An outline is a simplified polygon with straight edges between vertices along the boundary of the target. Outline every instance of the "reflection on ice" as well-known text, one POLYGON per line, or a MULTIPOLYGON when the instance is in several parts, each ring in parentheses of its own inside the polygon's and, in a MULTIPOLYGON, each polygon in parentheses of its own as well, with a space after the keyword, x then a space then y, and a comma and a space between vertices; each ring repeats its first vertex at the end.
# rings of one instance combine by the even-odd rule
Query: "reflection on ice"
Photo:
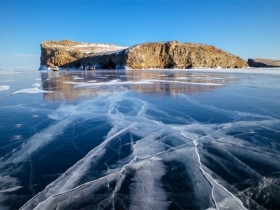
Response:
POLYGON ((44 96, 46 100, 72 100, 77 98, 99 94, 111 93, 112 91, 129 90, 140 92, 166 92, 173 94, 180 92, 195 92, 200 91, 213 90, 222 86, 235 80, 236 79, 228 76, 223 78, 216 75, 215 73, 203 76, 197 73, 188 73, 187 78, 185 73, 180 73, 180 71, 167 71, 166 74, 161 74, 156 71, 140 71, 114 71, 74 72, 42 72, 42 79, 44 90, 54 91, 54 93, 45 93, 44 96))

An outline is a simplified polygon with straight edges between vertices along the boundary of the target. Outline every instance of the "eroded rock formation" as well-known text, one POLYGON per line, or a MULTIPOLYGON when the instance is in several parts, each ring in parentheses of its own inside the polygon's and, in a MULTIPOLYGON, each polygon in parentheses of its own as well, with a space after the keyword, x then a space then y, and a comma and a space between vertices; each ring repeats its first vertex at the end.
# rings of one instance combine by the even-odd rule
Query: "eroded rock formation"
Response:
POLYGON ((177 68, 181 69, 192 68, 215 68, 219 67, 226 68, 235 68, 248 67, 245 61, 237 57, 219 49, 213 46, 205 45, 201 44, 185 43, 181 43, 174 41, 173 42, 159 43, 150 43, 138 45, 129 49, 127 64, 130 68, 177 68))
POLYGON ((119 46, 107 44, 95 44, 76 42, 68 40, 63 40, 61 41, 49 41, 41 43, 41 68, 55 68, 53 67, 77 68, 81 67, 83 63, 82 63, 84 59, 88 58, 92 58, 96 56, 111 52, 111 53, 126 49, 126 47, 119 46))
POLYGON ((90 69, 105 69, 128 68, 135 69, 164 68, 176 68, 180 69, 193 68, 215 68, 219 67, 224 68, 239 68, 248 67, 247 63, 240 58, 215 47, 203 44, 185 43, 180 43, 176 41, 169 42, 151 43, 140 44, 127 48, 113 45, 91 44, 75 42, 64 40, 55 42, 56 41, 43 42, 41 45, 41 68, 49 67, 90 69))

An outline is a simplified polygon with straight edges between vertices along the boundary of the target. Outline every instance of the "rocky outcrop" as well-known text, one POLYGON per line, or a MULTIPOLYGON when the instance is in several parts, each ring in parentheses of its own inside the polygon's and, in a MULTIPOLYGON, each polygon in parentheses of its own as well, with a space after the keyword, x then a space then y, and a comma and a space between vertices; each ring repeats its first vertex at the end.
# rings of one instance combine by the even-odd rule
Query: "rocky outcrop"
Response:
POLYGON ((110 53, 116 52, 120 50, 126 49, 126 47, 119 46, 107 44, 93 44, 77 42, 72 41, 68 40, 63 40, 61 41, 49 41, 41 43, 41 69, 48 68, 60 67, 69 68, 78 68, 82 66, 82 61, 89 57, 91 58, 100 55, 104 55, 105 53, 112 52, 110 53))
POLYGON ((280 67, 280 60, 263 59, 262 59, 248 59, 248 65, 251 67, 258 67, 256 68, 261 67, 280 67))
POLYGON ((215 68, 219 67, 224 68, 235 68, 248 67, 245 61, 237 57, 219 49, 213 46, 205 45, 201 44, 187 43, 181 43, 174 41, 173 42, 159 43, 150 43, 138 45, 129 49, 128 57, 127 61, 127 65, 132 68, 177 68, 181 69, 192 68, 215 68))
POLYGON ((215 47, 203 44, 185 43, 180 43, 176 41, 168 42, 139 44, 128 48, 112 45, 88 44, 69 41, 65 41, 51 42, 45 42, 41 44, 41 68, 46 67, 55 68, 53 67, 66 68, 95 69, 98 68, 105 69, 128 68, 134 69, 165 68, 176 68, 180 69, 193 68, 215 68, 219 67, 224 68, 242 68, 248 66, 246 62, 240 58, 215 47))

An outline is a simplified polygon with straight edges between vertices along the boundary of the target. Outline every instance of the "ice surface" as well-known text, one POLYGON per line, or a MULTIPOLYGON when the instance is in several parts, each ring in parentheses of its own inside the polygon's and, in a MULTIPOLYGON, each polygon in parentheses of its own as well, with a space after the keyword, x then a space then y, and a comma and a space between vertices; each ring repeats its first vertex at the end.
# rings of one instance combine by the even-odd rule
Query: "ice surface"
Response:
MULTIPOLYGON (((108 134, 106 139, 97 147, 92 150, 81 160, 69 169, 55 181, 45 188, 46 189, 36 196, 34 200, 30 200, 23 209, 27 209, 38 205, 39 209, 48 203, 48 198, 54 196, 57 198, 64 196, 73 188, 80 193, 79 183, 86 174, 90 167, 93 167, 103 159, 106 151, 110 144, 124 134, 129 132, 142 138, 133 145, 133 151, 131 158, 137 160, 130 163, 129 167, 135 171, 134 178, 132 179, 130 199, 131 199, 130 209, 136 209, 148 207, 153 208, 167 209, 170 203, 160 178, 166 174, 163 162, 172 159, 179 161, 183 160, 186 165, 192 172, 190 176, 195 187, 195 195, 202 198, 209 196, 205 189, 206 185, 211 190, 213 205, 210 201, 199 204, 205 207, 208 205, 221 209, 232 207, 236 209, 246 209, 241 201, 232 193, 219 183, 212 175, 209 170, 201 161, 200 154, 198 146, 207 142, 219 141, 220 138, 228 139, 226 144, 230 144, 232 137, 228 136, 227 132, 244 127, 256 125, 260 126, 270 123, 275 124, 279 123, 279 120, 264 119, 257 121, 246 121, 216 125, 191 123, 185 126, 179 126, 164 124, 149 118, 147 111, 152 108, 147 104, 129 97, 124 93, 101 98, 109 108, 103 110, 105 114, 114 126, 108 134), (118 106, 120 101, 130 101, 138 107, 136 113, 128 115, 119 111, 118 106), (178 149, 168 145, 165 138, 175 134, 182 142, 178 149), (194 133, 193 127, 199 130, 199 134, 194 133), (190 157, 187 160, 185 154, 190 157)), ((69 113, 70 116, 76 116, 93 109, 94 105, 98 101, 93 101, 93 104, 89 103, 77 105, 77 107, 63 107, 57 114, 66 117, 70 117, 62 113, 69 113)), ((246 149, 252 156, 259 156, 256 154, 252 153, 256 148, 246 149)), ((243 148, 244 143, 237 138, 235 143, 242 143, 238 147, 243 148)), ((120 173, 124 167, 114 170, 114 173, 120 173)), ((251 169, 243 166, 243 170, 249 173, 251 169)), ((266 164, 274 165, 273 158, 266 164)), ((62 120, 58 117, 51 116, 53 119, 62 120)), ((213 107, 206 107, 204 107, 213 111, 213 107)), ((100 183, 97 179, 94 183, 100 183)), ((167 113, 163 112, 161 113, 167 115, 167 113)), ((253 174, 258 175, 254 171, 253 174)))
MULTIPOLYGON (((180 70, 178 71, 196 72, 213 73, 230 73, 247 74, 255 74, 272 75, 280 75, 279 68, 254 68, 234 69, 222 69, 200 68, 202 69, 198 68, 196 69, 192 69, 180 70)), ((161 69, 160 69, 155 69, 153 70, 162 71, 161 69)))
POLYGON ((14 187, 13 187, 3 190, 0 191, 0 193, 12 192, 17 190, 23 187, 19 186, 16 186, 14 187))
MULTIPOLYGON (((55 140, 55 137, 61 134, 64 130, 66 126, 70 124, 73 120, 74 119, 70 117, 55 124, 36 134, 23 143, 19 148, 2 158, 2 162, 1 166, 4 166, 11 163, 15 164, 17 163, 26 161, 32 154, 33 153, 42 148, 48 144, 52 141, 55 140)), ((15 136, 16 139, 19 139, 19 136, 15 136)))
POLYGON ((74 77, 73 75, 73 79, 76 80, 83 80, 85 78, 80 77, 75 75, 74 77))
POLYGON ((35 83, 31 86, 39 88, 41 87, 40 83, 35 83))
POLYGON ((0 87, 0 91, 9 90, 10 88, 10 86, 6 85, 1 85, 0 87))
POLYGON ((80 99, 78 92, 76 100, 68 102, 64 101, 55 106, 52 102, 48 111, 31 106, 28 113, 31 119, 43 124, 42 129, 27 137, 18 131, 29 126, 27 121, 12 122, 10 127, 17 130, 8 138, 19 136, 17 145, 0 159, 0 199, 3 195, 3 202, 10 199, 6 195, 17 195, 24 189, 32 194, 19 205, 23 209, 159 209, 262 209, 270 206, 278 207, 277 199, 271 195, 279 193, 279 173, 280 147, 278 139, 280 126, 279 99, 278 91, 270 86, 262 87, 269 81, 279 79, 277 75, 269 73, 260 77, 267 82, 260 84, 255 74, 240 74, 180 73, 165 71, 159 75, 156 70, 149 72, 128 72, 127 78, 120 72, 98 73, 60 72, 48 82, 42 82, 42 90, 53 90, 55 94, 66 94, 68 90, 74 95, 74 91, 95 91, 94 86, 108 92, 96 92, 96 95, 80 99), (39 171, 49 167, 49 163, 54 167, 47 170, 54 170, 48 175, 53 177, 37 188, 36 184, 41 184, 35 178, 43 179, 46 175, 40 176, 39 171), (249 88, 245 83, 251 75, 255 80, 249 88), (50 162, 46 162, 49 153, 58 155, 50 162), (33 119, 29 111, 33 109, 42 111, 31 114, 40 116, 33 119), (64 162, 62 170, 57 162, 64 162), (40 122, 41 117, 49 123, 40 122), (143 92, 135 92, 138 88, 143 92), (177 94, 171 95, 172 90, 177 94))
POLYGON ((14 92, 13 94, 33 94, 42 93, 51 92, 53 91, 49 91, 43 90, 38 87, 35 87, 31 88, 27 88, 19 90, 14 92))
POLYGON ((130 209, 168 209, 169 203, 167 193, 164 191, 163 186, 160 180, 165 173, 164 166, 160 159, 159 160, 155 159, 149 159, 151 160, 142 161, 141 164, 137 165, 136 171, 135 175, 133 179, 133 184, 130 186, 131 190, 131 202, 130 209))
POLYGON ((163 82, 169 84, 167 83, 182 84, 196 85, 211 86, 219 86, 224 84, 217 83, 213 83, 199 82, 201 83, 195 82, 186 82, 178 81, 162 80, 148 80, 146 81, 153 82, 163 82))
POLYGON ((102 86, 108 86, 123 85, 127 85, 142 84, 140 85, 149 84, 153 84, 153 82, 151 81, 144 81, 146 80, 140 81, 127 81, 111 80, 112 81, 104 82, 96 82, 92 81, 88 82, 73 82, 67 81, 64 83, 69 84, 73 84, 75 88, 87 87, 102 86))

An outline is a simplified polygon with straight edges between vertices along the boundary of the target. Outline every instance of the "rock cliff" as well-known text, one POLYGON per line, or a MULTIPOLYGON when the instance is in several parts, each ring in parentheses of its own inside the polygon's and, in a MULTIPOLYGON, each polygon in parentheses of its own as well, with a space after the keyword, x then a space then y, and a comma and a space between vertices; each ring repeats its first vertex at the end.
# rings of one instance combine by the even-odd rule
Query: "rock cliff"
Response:
POLYGON ((63 41, 55 41, 43 42, 41 45, 41 69, 46 68, 69 68, 92 69, 98 68, 103 69, 129 68, 134 69, 163 68, 176 68, 180 69, 193 68, 215 68, 219 67, 224 68, 239 68, 248 67, 247 63, 240 58, 215 47, 203 44, 185 43, 180 43, 176 41, 168 42, 149 43, 141 44, 130 47, 122 47, 114 45, 98 44, 92 44, 82 43, 65 40, 63 41))
POLYGON ((41 43, 41 69, 50 67, 51 68, 58 67, 75 68, 79 68, 81 65, 81 60, 88 57, 92 57, 105 54, 104 53, 112 52, 111 53, 127 48, 119 46, 107 44, 93 44, 77 42, 72 41, 68 40, 63 40, 61 41, 49 41, 41 43))

